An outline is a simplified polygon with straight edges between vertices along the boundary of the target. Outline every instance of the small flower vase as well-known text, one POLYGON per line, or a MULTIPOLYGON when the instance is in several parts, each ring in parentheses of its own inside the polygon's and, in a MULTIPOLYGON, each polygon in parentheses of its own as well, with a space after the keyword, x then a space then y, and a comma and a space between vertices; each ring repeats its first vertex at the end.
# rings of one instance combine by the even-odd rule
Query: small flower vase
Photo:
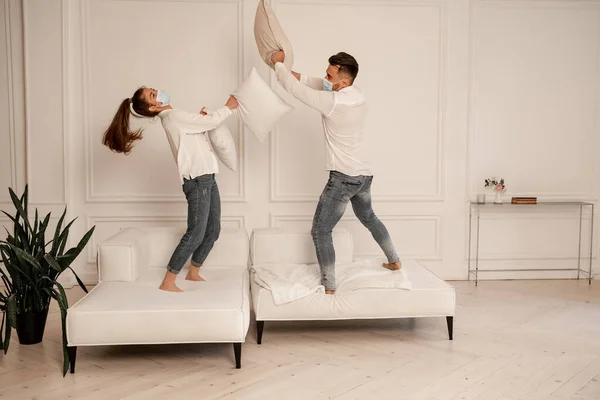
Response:
POLYGON ((495 193, 494 205, 495 204, 503 204, 503 202, 500 196, 500 191, 496 190, 495 193))

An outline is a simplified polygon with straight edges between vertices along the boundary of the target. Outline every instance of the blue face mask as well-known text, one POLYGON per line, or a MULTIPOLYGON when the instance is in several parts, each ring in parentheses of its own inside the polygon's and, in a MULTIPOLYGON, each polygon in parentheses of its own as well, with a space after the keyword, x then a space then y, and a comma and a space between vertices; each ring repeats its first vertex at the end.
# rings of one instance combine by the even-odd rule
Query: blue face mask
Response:
POLYGON ((333 86, 338 83, 342 81, 341 80, 335 83, 333 83, 326 79, 323 79, 323 90, 326 91, 332 92, 333 90, 333 86))
POLYGON ((165 92, 161 90, 157 90, 157 92, 156 101, 162 103, 162 106, 165 106, 170 104, 170 96, 165 92))

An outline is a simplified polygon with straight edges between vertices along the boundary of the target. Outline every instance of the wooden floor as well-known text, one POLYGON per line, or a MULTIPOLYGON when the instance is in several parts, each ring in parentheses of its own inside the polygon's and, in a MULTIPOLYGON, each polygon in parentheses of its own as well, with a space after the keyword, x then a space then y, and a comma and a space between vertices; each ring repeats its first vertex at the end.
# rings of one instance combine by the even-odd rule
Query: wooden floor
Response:
MULTIPOLYGON (((44 342, 33 346, 21 346, 14 339, 8 355, 0 357, 0 399, 103 399, 240 399, 449 399, 514 400, 518 399, 581 400, 600 399, 600 281, 589 286, 582 281, 487 281, 476 288, 469 282, 454 282, 458 297, 454 341, 447 341, 446 322, 444 318, 433 319, 302 323, 266 323, 262 346, 256 345, 255 327, 253 323, 242 351, 242 370, 235 370, 232 345, 198 345, 79 348, 77 374, 61 376, 60 322, 55 307, 50 315, 44 342)), ((80 289, 70 290, 71 303, 81 296, 80 289)))

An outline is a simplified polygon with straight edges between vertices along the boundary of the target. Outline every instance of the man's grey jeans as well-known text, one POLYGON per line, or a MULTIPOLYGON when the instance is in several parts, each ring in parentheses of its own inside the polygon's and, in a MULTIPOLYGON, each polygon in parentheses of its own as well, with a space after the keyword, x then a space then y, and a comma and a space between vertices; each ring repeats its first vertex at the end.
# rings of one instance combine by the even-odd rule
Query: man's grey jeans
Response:
POLYGON ((372 208, 370 190, 373 176, 349 176, 336 171, 331 171, 329 179, 321 195, 313 220, 312 235, 321 272, 321 280, 326 290, 335 290, 335 251, 333 246, 332 231, 343 215, 349 202, 351 202, 355 214, 359 220, 370 232, 385 254, 390 264, 399 260, 389 234, 385 226, 377 217, 372 208))

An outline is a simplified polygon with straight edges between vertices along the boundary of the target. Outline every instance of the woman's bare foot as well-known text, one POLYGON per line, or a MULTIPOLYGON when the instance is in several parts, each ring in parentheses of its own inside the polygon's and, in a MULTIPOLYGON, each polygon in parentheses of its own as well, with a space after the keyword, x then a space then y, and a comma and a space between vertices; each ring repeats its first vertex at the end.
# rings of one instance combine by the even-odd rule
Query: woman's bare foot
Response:
POLYGON ((335 295, 335 290, 326 290, 325 293, 329 295, 335 295))
POLYGON ((167 271, 163 280, 159 288, 160 290, 172 292, 184 292, 176 285, 175 280, 177 275, 169 271, 167 271))
POLYGON ((394 263, 383 263, 382 266, 392 271, 397 271, 401 269, 402 267, 402 265, 400 261, 398 261, 394 263))
POLYGON ((185 279, 191 281, 204 281, 206 280, 199 275, 199 271, 200 267, 195 267, 197 266, 190 265, 188 273, 185 279))

